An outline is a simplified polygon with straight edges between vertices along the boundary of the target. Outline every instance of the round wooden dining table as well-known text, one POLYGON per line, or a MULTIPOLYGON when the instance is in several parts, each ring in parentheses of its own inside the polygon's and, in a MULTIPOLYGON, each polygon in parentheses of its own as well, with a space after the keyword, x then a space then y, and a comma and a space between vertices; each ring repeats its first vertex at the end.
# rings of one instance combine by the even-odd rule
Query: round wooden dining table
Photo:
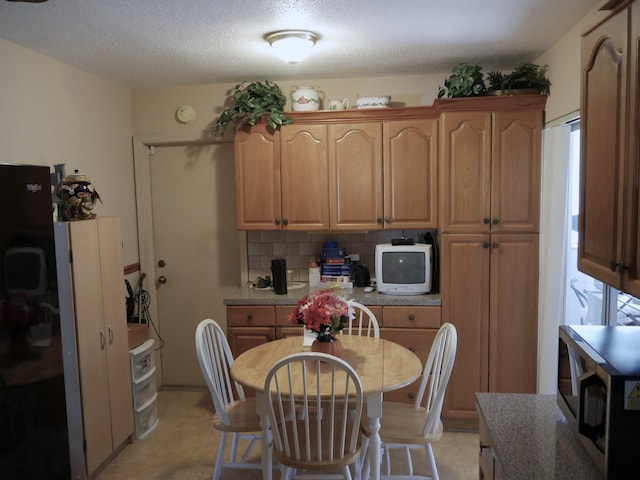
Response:
MULTIPOLYGON (((416 354, 404 347, 388 340, 362 336, 346 335, 338 335, 344 349, 341 358, 354 368, 360 378, 367 407, 367 412, 371 434, 369 445, 369 457, 371 464, 371 479, 379 480, 380 472, 380 438, 379 433, 383 393, 401 388, 415 381, 422 372, 422 364, 416 354)), ((272 457, 270 435, 264 391, 264 384, 267 374, 274 363, 289 354, 310 351, 310 347, 303 345, 303 337, 297 336, 268 342, 244 352, 235 359, 231 369, 231 375, 241 385, 256 392, 257 409, 261 419, 262 435, 262 454, 263 478, 271 480, 272 476, 272 457)))

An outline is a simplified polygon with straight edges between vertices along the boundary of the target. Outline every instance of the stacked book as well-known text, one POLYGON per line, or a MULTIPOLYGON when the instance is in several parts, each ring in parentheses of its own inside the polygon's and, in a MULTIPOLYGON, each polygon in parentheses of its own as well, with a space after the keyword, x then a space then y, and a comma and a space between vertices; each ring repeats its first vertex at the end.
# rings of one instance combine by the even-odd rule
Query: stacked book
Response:
POLYGON ((322 253, 323 261, 321 268, 321 282, 337 284, 340 286, 347 287, 352 286, 351 279, 351 266, 345 259, 344 249, 338 248, 330 247, 328 248, 324 248, 322 253))

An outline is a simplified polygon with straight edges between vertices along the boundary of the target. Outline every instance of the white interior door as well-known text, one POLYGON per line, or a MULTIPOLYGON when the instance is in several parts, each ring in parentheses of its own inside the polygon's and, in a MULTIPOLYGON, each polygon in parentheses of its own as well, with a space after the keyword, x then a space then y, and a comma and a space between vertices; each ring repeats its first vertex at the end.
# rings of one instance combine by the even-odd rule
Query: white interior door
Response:
POLYGON ((240 286, 240 243, 235 218, 235 182, 232 144, 214 144, 210 145, 155 147, 155 154, 150 155, 150 167, 154 247, 155 255, 155 278, 147 281, 155 281, 157 290, 158 326, 164 345, 160 352, 162 364, 162 385, 204 385, 195 351, 194 336, 197 325, 203 318, 212 318, 226 328, 226 315, 223 299, 240 286))

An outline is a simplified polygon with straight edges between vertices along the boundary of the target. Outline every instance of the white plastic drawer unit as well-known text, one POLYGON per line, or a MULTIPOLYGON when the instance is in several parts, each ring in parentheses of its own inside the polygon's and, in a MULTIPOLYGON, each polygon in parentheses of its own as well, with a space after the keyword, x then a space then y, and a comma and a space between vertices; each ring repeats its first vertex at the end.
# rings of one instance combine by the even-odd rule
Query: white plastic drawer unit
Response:
POLYGON ((135 431, 137 439, 142 439, 154 430, 159 422, 157 406, 157 394, 154 394, 151 400, 136 410, 135 417, 135 431))
POLYGON ((155 367, 138 380, 134 381, 133 384, 134 408, 137 409, 148 403, 156 394, 156 390, 155 367))
POLYGON ((130 354, 132 379, 134 383, 136 382, 146 375, 152 370, 155 370, 154 349, 153 351, 154 339, 149 339, 139 346, 129 352, 130 354))

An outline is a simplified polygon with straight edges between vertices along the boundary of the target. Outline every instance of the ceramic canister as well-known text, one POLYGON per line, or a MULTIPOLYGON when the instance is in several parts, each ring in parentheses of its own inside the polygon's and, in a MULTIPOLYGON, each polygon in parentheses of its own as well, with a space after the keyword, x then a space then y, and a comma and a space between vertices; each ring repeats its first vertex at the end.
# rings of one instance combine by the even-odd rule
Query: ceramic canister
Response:
POLYGON ((320 106, 320 97, 318 92, 313 87, 307 86, 297 87, 292 85, 291 91, 292 109, 295 111, 307 111, 318 110, 320 106))
POLYGON ((96 217, 92 212, 94 206, 94 202, 100 198, 91 181, 86 175, 79 174, 76 169, 74 174, 65 176, 56 189, 56 194, 61 199, 58 210, 60 219, 65 221, 87 219, 96 217))

